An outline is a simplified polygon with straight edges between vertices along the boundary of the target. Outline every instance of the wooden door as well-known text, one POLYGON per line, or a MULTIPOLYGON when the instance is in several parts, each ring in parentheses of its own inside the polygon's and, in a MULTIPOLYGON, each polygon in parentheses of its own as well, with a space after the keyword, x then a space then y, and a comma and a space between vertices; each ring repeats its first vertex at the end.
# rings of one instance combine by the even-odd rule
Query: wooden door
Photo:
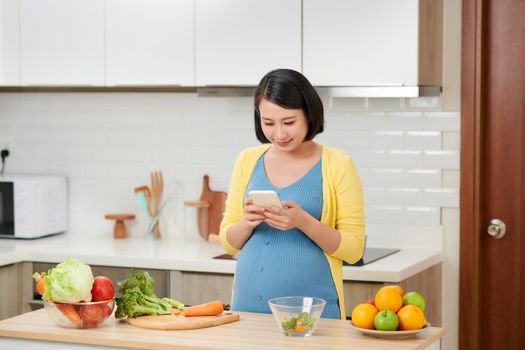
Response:
POLYGON ((525 349, 525 339, 522 328, 525 311, 525 0, 463 0, 462 24, 463 28, 462 38, 461 183, 460 294, 459 349, 525 349), (506 223, 507 234, 496 240, 487 234, 488 222, 495 217, 506 223))

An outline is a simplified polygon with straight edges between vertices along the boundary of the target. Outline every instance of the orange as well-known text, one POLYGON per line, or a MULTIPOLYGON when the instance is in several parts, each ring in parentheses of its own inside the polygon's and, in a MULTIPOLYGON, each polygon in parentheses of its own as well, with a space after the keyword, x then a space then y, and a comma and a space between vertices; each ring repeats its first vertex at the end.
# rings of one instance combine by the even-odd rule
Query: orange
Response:
POLYGON ((424 312, 418 307, 414 305, 406 305, 400 309, 397 314, 399 322, 399 330, 415 330, 420 329, 424 327, 426 323, 424 312))
POLYGON ((400 294, 398 289, 393 286, 386 286, 381 288, 376 292, 375 301, 375 305, 379 311, 390 309, 395 313, 402 307, 403 303, 402 295, 400 294))
POLYGON ((397 291, 398 291, 398 292, 403 298, 404 293, 404 289, 401 286, 397 285, 388 285, 381 288, 381 289, 385 288, 386 289, 391 288, 397 291))
POLYGON ((367 329, 375 329, 374 323, 374 319, 378 311, 376 307, 370 304, 365 303, 361 303, 354 307, 353 311, 351 316, 354 326, 367 329))

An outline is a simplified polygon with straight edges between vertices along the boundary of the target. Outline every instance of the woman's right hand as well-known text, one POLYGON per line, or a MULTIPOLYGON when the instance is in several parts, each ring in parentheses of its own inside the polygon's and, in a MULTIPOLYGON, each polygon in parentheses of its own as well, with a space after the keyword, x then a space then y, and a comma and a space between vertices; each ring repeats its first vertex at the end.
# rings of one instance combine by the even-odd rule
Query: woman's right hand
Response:
POLYGON ((243 218, 241 222, 249 229, 252 230, 263 221, 264 221, 265 217, 262 213, 266 210, 262 207, 253 205, 251 197, 245 200, 245 205, 243 211, 243 218))

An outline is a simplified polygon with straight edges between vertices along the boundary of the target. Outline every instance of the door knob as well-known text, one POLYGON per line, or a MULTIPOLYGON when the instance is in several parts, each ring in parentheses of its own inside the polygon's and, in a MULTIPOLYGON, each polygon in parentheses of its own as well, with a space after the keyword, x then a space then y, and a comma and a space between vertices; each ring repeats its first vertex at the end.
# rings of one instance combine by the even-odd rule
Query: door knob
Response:
POLYGON ((506 233, 506 226, 504 222, 498 219, 492 219, 489 224, 487 228, 487 231, 489 235, 495 239, 501 239, 506 233))

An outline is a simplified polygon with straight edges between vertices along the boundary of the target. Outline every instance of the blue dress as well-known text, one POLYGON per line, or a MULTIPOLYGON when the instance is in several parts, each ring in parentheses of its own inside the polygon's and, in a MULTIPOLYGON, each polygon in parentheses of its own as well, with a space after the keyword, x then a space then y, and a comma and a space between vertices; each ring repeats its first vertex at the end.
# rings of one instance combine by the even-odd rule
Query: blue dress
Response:
MULTIPOLYGON (((340 319, 338 299, 328 262, 322 250, 307 236, 297 228, 285 231, 278 230, 263 222, 256 227, 251 236, 239 253, 236 270, 232 310, 239 311, 266 313, 271 312, 267 302, 272 298, 286 296, 307 296, 323 298, 328 302, 321 317, 340 319)), ((322 183, 322 159, 316 164, 298 181, 281 189, 275 188, 269 181, 264 170, 264 154, 256 163, 245 193, 246 199, 250 190, 273 190, 277 192, 281 200, 289 200, 295 202, 311 215, 319 220, 321 216, 323 204, 322 183)))

